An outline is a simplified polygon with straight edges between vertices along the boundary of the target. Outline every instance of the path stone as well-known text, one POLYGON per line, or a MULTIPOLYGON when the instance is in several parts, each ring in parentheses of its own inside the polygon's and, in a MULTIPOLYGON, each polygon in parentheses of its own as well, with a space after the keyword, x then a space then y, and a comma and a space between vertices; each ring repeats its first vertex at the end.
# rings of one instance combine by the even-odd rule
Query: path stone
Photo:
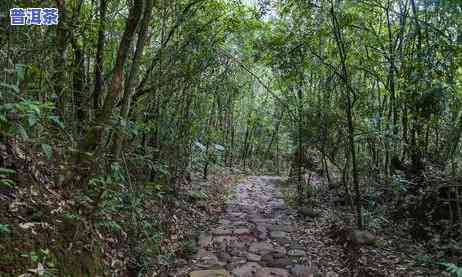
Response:
POLYGON ((269 277, 273 276, 282 277, 287 277, 289 276, 289 272, 285 269, 279 268, 261 268, 255 275, 255 277, 269 277))
POLYGON ((312 268, 305 265, 303 265, 297 264, 299 265, 295 265, 291 268, 291 272, 292 276, 297 277, 314 277, 314 272, 315 274, 316 270, 312 268))
POLYGON ((287 232, 279 231, 272 231, 270 234, 271 238, 276 239, 288 239, 288 234, 287 232))
POLYGON ((251 253, 247 253, 246 257, 248 261, 255 262, 260 262, 261 260, 261 256, 251 253))
MULTIPOLYGON (((235 227, 248 227, 249 223, 250 222, 244 221, 236 221, 232 223, 235 227)), ((229 223, 228 225, 230 225, 229 223)))
POLYGON ((232 271, 233 275, 241 277, 253 277, 255 273, 261 269, 262 267, 257 263, 253 262, 249 262, 237 268, 232 271))
POLYGON ((201 268, 205 268, 220 267, 225 265, 224 263, 220 261, 214 253, 206 251, 202 249, 200 249, 196 255, 196 259, 198 260, 197 265, 197 266, 201 268))
POLYGON ((268 236, 268 234, 267 229, 265 225, 264 225, 261 224, 256 227, 257 238, 260 240, 266 240, 268 236))
POLYGON ((213 237, 211 235, 203 233, 199 236, 198 245, 201 248, 205 249, 211 244, 213 237))
POLYGON ((288 255, 294 257, 298 257, 305 256, 306 254, 306 252, 302 250, 298 249, 292 249, 288 251, 288 255))
POLYGON ((272 231, 277 231, 292 232, 296 231, 296 228, 292 225, 272 225, 267 228, 272 231))
POLYGON ((330 271, 324 276, 327 277, 338 277, 339 275, 337 273, 330 271))
POLYGON ((217 256, 221 261, 228 263, 232 261, 233 257, 228 253, 224 251, 222 251, 218 253, 217 256))
POLYGON ((228 241, 228 242, 232 241, 236 241, 237 239, 237 237, 233 236, 216 236, 213 238, 213 242, 220 243, 228 241))
POLYGON ((276 257, 271 254, 267 254, 263 256, 262 256, 261 260, 264 265, 272 267, 283 267, 283 268, 291 264, 291 262, 288 258, 284 257, 276 257))
POLYGON ((194 271, 190 273, 190 277, 230 277, 230 275, 228 271, 221 269, 217 269, 219 270, 210 270, 194 271))
POLYGON ((250 230, 246 228, 240 228, 235 230, 234 229, 233 234, 238 235, 248 235, 250 234, 250 230))
POLYGON ((230 235, 234 232, 230 229, 226 229, 222 227, 219 227, 212 231, 212 234, 217 236, 221 236, 230 235))
POLYGON ((227 269, 231 271, 234 269, 247 263, 247 260, 245 258, 239 257, 232 257, 232 259, 226 266, 227 269))
POLYGON ((252 243, 249 249, 250 252, 258 254, 265 254, 270 252, 274 250, 274 248, 272 244, 268 242, 254 242, 256 243, 252 243))
POLYGON ((231 221, 226 219, 220 219, 219 224, 222 225, 230 225, 231 223, 231 221))

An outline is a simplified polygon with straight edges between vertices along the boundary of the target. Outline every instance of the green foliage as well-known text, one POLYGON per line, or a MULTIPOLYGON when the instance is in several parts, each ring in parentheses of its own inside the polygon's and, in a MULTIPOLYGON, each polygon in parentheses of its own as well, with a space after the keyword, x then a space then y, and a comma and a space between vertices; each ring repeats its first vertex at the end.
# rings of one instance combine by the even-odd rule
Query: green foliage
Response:
POLYGON ((56 124, 61 127, 64 127, 56 115, 50 114, 54 106, 51 102, 43 102, 25 99, 23 99, 15 103, 9 103, 0 105, 0 125, 4 126, 2 133, 14 135, 19 135, 24 139, 28 139, 31 132, 38 127, 47 127, 46 124, 51 123, 56 124))
POLYGON ((122 133, 130 138, 133 138, 138 136, 144 133, 149 131, 149 128, 146 127, 146 125, 140 122, 135 121, 127 120, 119 116, 115 116, 117 117, 114 117, 112 123, 112 127, 119 132, 122 133))
POLYGON ((29 270, 29 272, 34 272, 39 276, 52 277, 56 276, 57 271, 55 267, 54 258, 48 249, 44 249, 40 248, 40 249, 36 251, 34 250, 28 253, 25 253, 20 256, 30 259, 32 263, 37 265, 37 267, 29 270))
MULTIPOLYGON (((391 222, 383 216, 379 214, 376 210, 373 211, 363 208, 361 213, 362 217, 362 221, 367 230, 375 230, 379 232, 385 227, 389 225, 391 222)), ((379 210, 382 207, 378 207, 379 210)))
POLYGON ((50 161, 51 159, 53 154, 53 150, 51 146, 47 144, 41 144, 41 147, 43 152, 50 161))
POLYGON ((0 187, 13 187, 16 185, 15 181, 14 181, 11 179, 12 175, 16 174, 16 171, 9 169, 0 167, 0 187))
POLYGON ((196 241, 190 240, 180 241, 182 252, 186 255, 192 255, 197 252, 197 246, 195 242, 196 241))
POLYGON ((96 221, 96 226, 108 228, 106 229, 109 230, 112 232, 116 233, 120 233, 123 229, 119 224, 117 221, 108 219, 109 220, 101 220, 97 222, 96 221))
POLYGON ((6 234, 11 232, 11 231, 8 224, 0 224, 0 234, 6 234))
POLYGON ((434 262, 431 256, 427 254, 423 254, 425 255, 417 255, 415 259, 418 264, 421 265, 427 266, 434 265, 434 262))
POLYGON ((391 185, 393 189, 396 193, 400 193, 405 192, 407 191, 410 184, 413 184, 407 180, 402 176, 398 175, 393 175, 391 185))
POLYGON ((159 198, 163 198, 165 193, 168 191, 165 185, 160 181, 156 181, 154 182, 146 182, 144 183, 144 187, 147 192, 152 192, 155 196, 159 198))
POLYGON ((446 263, 444 262, 439 264, 446 268, 444 269, 448 272, 452 274, 456 277, 462 277, 462 267, 458 267, 458 266, 452 263, 446 263))
POLYGON ((209 197, 207 193, 203 191, 191 191, 189 194, 190 196, 194 201, 207 200, 209 197))

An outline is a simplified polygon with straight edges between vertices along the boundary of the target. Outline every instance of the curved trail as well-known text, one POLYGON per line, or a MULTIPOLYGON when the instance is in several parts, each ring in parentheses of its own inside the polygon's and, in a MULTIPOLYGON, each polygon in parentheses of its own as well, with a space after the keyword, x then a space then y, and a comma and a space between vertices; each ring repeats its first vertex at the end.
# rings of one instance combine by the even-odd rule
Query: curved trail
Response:
POLYGON ((287 207, 279 189, 282 179, 277 177, 258 176, 260 177, 251 177, 232 188, 231 197, 226 204, 226 209, 217 226, 206 233, 201 234, 199 241, 199 250, 193 260, 193 269, 188 272, 183 272, 183 276, 200 277, 227 276, 254 277, 275 276, 315 276, 308 265, 305 251, 301 245, 290 236, 296 229, 295 211, 287 207))

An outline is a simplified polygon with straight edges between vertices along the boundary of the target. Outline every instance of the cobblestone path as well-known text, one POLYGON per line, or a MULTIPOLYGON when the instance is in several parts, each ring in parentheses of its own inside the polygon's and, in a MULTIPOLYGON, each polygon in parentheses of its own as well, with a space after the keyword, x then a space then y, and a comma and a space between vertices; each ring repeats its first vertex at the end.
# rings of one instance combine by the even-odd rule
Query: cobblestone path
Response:
POLYGON ((308 265, 305 250, 290 236, 296 229, 295 211, 288 208, 279 189, 282 179, 278 177, 258 176, 260 177, 251 177, 232 188, 231 197, 226 204, 226 210, 219 222, 218 226, 214 226, 209 232, 201 234, 199 241, 199 250, 193 260, 193 270, 187 273, 189 277, 237 276, 242 277, 292 276, 309 277, 318 276, 308 265))

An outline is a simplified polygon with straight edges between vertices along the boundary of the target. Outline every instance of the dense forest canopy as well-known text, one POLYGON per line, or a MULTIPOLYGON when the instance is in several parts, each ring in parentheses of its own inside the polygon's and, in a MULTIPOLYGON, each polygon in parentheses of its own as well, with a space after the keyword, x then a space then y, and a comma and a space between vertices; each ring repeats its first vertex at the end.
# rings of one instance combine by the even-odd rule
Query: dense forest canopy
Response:
POLYGON ((462 223, 461 154, 462 116, 462 4, 459 0, 268 0, 250 1, 228 0, 69 0, 24 1, 2 0, 0 8, 0 200, 5 211, 0 213, 0 255, 10 253, 0 260, 0 271, 26 269, 38 261, 25 261, 20 252, 50 248, 40 265, 57 271, 56 276, 99 276, 108 244, 101 237, 124 233, 129 256, 136 260, 123 264, 130 273, 134 264, 138 274, 147 274, 151 258, 164 254, 159 244, 160 225, 147 221, 148 208, 182 198, 196 178, 205 179, 216 175, 276 175, 286 177, 296 188, 295 201, 299 207, 313 205, 321 190, 326 192, 331 201, 344 200, 353 221, 347 224, 359 230, 380 230, 376 217, 401 226, 414 242, 424 243, 428 253, 438 253, 439 261, 461 276, 462 223), (47 26, 11 26, 9 14, 10 8, 55 7, 59 12, 59 24, 47 26), (24 230, 16 226, 21 222, 44 222, 54 228, 41 232, 54 239, 27 237, 31 241, 42 241, 21 246, 24 230), (92 249, 89 261, 67 252, 74 241, 81 241, 76 249, 92 249), (322 178, 322 189, 310 183, 313 172, 322 178), (12 208, 12 203, 29 203, 29 212, 12 208))

